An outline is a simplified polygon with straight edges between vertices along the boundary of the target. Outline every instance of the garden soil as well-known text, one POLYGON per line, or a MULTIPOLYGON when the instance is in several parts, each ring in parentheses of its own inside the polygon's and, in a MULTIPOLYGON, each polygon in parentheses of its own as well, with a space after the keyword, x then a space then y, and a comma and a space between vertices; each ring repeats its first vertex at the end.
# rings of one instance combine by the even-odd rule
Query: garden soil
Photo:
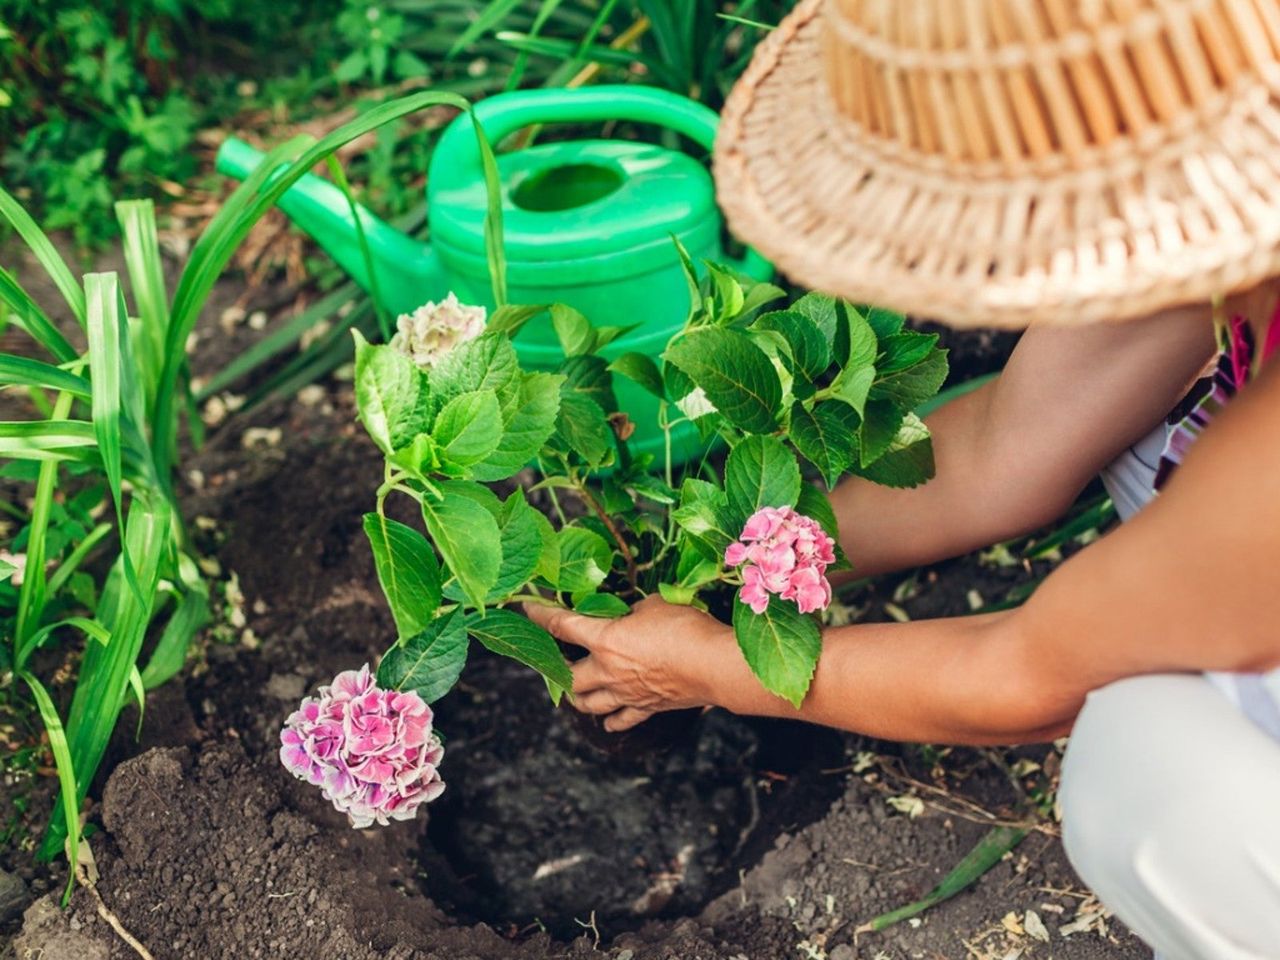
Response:
MULTIPOLYGON (((149 697, 141 742, 127 735, 136 717, 125 716, 91 807, 97 889, 80 888, 65 912, 48 893, 33 901, 9 949, 20 960, 123 960, 139 956, 108 921, 109 917, 156 958, 328 957, 463 960, 606 957, 616 960, 970 960, 1092 960, 1148 957, 1141 945, 1099 907, 1068 866, 1050 816, 971 890, 883 933, 861 931, 868 919, 926 894, 999 818, 1026 819, 1026 786, 1037 769, 1050 780, 1060 753, 1048 746, 999 753, 903 747, 787 723, 750 721, 716 712, 691 719, 661 747, 607 755, 593 748, 571 711, 552 709, 540 681, 515 665, 479 653, 435 711, 446 740, 445 794, 420 821, 358 831, 282 768, 276 756, 280 724, 300 698, 339 671, 370 662, 394 634, 360 524, 379 479, 380 459, 356 424, 350 384, 340 378, 211 429, 209 442, 183 465, 187 519, 218 571, 218 615, 184 674, 149 697)), ((862 587, 847 603, 865 619, 963 612, 974 593, 996 600, 1027 579, 1027 570, 968 558, 903 581, 862 587)), ((262 333, 219 326, 219 311, 241 292, 224 284, 192 357, 197 372, 210 369, 262 333)), ((998 362, 1007 348, 986 339, 961 361, 977 369, 998 362)), ((61 880, 56 873, 33 878, 35 892, 61 880)), ((0 866, 13 868, 23 857, 6 851, 0 866)))

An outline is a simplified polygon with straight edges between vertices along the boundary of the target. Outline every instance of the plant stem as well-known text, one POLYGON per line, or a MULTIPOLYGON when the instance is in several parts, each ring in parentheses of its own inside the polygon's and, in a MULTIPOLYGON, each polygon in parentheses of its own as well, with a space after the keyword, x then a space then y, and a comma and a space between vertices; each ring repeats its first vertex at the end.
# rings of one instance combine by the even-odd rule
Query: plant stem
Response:
POLYGON ((623 536, 613 521, 583 483, 579 483, 575 488, 580 496, 607 528, 617 544, 627 566, 628 578, 633 588, 638 590, 638 572, 634 557, 623 536))

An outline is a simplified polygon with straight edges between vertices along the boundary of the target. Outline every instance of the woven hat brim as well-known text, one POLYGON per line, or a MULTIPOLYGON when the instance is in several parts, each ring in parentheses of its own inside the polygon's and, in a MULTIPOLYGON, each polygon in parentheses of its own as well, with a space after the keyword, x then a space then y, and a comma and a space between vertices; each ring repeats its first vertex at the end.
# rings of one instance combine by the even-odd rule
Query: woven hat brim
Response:
POLYGON ((1280 273, 1280 70, 1223 94, 1162 142, 1117 142, 1075 169, 1034 169, 1016 177, 951 170, 942 158, 925 166, 839 114, 826 85, 821 45, 823 0, 804 0, 761 44, 723 110, 714 160, 718 197, 732 231, 797 282, 846 298, 939 320, 956 327, 1022 328, 1034 322, 1069 324, 1126 319, 1240 290, 1280 273))

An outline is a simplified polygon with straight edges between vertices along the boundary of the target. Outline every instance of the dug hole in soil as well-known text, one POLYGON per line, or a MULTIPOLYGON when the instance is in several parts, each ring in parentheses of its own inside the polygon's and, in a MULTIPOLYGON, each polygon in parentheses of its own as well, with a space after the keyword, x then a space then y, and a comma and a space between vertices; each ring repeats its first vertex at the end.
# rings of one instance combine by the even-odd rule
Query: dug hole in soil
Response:
MULTIPOLYGON (((536 675, 476 648, 457 688, 434 707, 446 741, 445 793, 418 821, 355 832, 311 787, 293 780, 277 761, 278 729, 299 699, 338 672, 373 660, 394 633, 360 524, 379 480, 380 459, 357 426, 349 384, 335 381, 215 430, 206 448, 186 461, 188 520, 241 592, 182 677, 152 693, 140 744, 127 735, 135 718, 125 713, 93 814, 99 898, 79 889, 64 913, 50 895, 34 901, 9 949, 21 960, 124 960, 138 955, 105 921, 105 910, 157 958, 381 957, 474 960, 606 956, 619 960, 726 960, 1007 957, 1093 960, 1148 955, 1117 922, 1105 918, 1067 865, 1052 828, 1034 834, 968 892, 884 933, 857 933, 858 924, 927 893, 987 830, 986 816, 1012 813, 1017 799, 1005 774, 979 754, 956 751, 945 761, 964 781, 960 793, 917 791, 926 802, 913 818, 887 803, 930 772, 913 750, 796 724, 750 720, 712 711, 664 750, 605 757, 587 743, 569 711, 552 709, 536 675), (1028 929, 1028 910, 1044 923, 1028 929)), ((904 605, 911 614, 957 613, 974 587, 996 596, 1024 575, 963 560, 940 567, 904 605)), ((201 330, 211 349, 192 358, 206 369, 246 346, 209 322, 201 330)), ((240 292, 224 283, 206 319, 240 292)))

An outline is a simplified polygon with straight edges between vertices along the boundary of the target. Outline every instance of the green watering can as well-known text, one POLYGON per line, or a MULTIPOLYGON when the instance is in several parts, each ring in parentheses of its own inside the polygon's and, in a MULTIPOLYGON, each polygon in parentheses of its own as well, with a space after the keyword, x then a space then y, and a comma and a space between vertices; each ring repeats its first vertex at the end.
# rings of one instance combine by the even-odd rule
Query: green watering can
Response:
MULTIPOLYGON (((608 358, 634 350, 656 359, 686 318, 690 298, 671 235, 676 235, 694 258, 725 262, 754 279, 769 279, 773 268, 753 251, 736 263, 726 256, 712 180, 702 162, 683 153, 644 143, 625 141, 581 140, 543 144, 499 155, 509 300, 514 303, 568 303, 599 325, 639 325, 603 351, 608 358)), ((382 305, 396 315, 454 292, 461 301, 493 307, 483 236, 487 197, 479 150, 469 115, 463 113, 444 131, 431 161, 427 186, 430 246, 406 236, 363 209, 358 212, 372 253, 382 305)), ((629 85, 515 91, 482 100, 475 108, 476 117, 493 144, 528 125, 626 120, 669 127, 711 150, 719 116, 701 104, 661 89, 629 85)), ((330 182, 308 174, 280 198, 279 207, 318 242, 366 290, 371 288, 347 198, 330 182)), ((636 424, 632 447, 663 457, 664 436, 657 423, 657 398, 620 375, 614 379, 620 405, 636 424)), ((564 357, 550 323, 544 316, 526 325, 514 341, 524 365, 553 370, 564 357)), ((262 161, 262 154, 240 140, 229 139, 218 152, 217 171, 243 179, 262 161)), ((673 459, 683 463, 705 449, 690 423, 673 430, 673 459)))

